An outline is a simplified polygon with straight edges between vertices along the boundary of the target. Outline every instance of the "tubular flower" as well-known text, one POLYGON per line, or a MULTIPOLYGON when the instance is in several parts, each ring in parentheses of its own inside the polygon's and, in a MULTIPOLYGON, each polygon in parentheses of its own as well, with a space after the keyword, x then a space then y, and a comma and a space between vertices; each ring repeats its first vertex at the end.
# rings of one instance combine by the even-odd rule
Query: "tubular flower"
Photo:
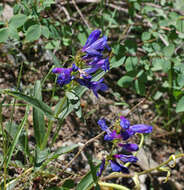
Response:
POLYGON ((133 143, 128 143, 124 144, 120 143, 117 145, 123 148, 123 150, 130 152, 135 151, 137 151, 139 149, 138 145, 133 143))
POLYGON ((90 46, 90 45, 96 41, 97 41, 101 34, 101 31, 99 30, 94 30, 89 36, 83 48, 82 49, 84 52, 86 48, 90 46))
POLYGON ((73 78, 75 77, 71 75, 72 71, 76 70, 76 67, 74 66, 71 67, 73 68, 55 68, 51 71, 54 72, 52 73, 59 74, 57 79, 57 83, 62 87, 67 84, 71 82, 71 80, 75 79, 73 78))
POLYGON ((103 82, 104 79, 100 79, 99 81, 91 81, 91 78, 82 78, 84 79, 78 78, 80 79, 76 79, 77 82, 83 86, 85 86, 90 89, 92 90, 96 97, 98 97, 98 94, 97 94, 99 90, 104 91, 106 91, 108 88, 106 84, 104 83, 103 82))
POLYGON ((111 49, 107 43, 107 37, 105 36, 104 35, 101 39, 100 37, 101 31, 97 30, 94 30, 90 35, 87 40, 87 41, 83 47, 82 50, 83 54, 84 53, 86 54, 81 58, 86 62, 86 66, 91 66, 91 70, 89 67, 88 72, 89 73, 93 73, 97 71, 95 70, 101 69, 105 71, 109 70, 109 57, 105 58, 103 56, 103 52, 106 48, 110 53, 111 49))
POLYGON ((107 38, 106 36, 100 37, 102 31, 98 30, 94 30, 89 36, 85 44, 78 53, 75 58, 76 63, 71 66, 73 67, 69 68, 54 68, 52 71, 53 73, 58 74, 57 83, 62 87, 67 84, 68 84, 73 80, 74 80, 79 84, 88 88, 92 90, 96 97, 98 97, 98 91, 105 91, 108 89, 107 85, 103 82, 103 78, 97 81, 92 81, 92 74, 99 70, 104 70, 105 72, 109 70, 110 68, 109 57, 104 57, 103 52, 106 48, 107 51, 111 51, 111 50, 107 43, 107 38))
MULTIPOLYGON (((111 153, 108 157, 107 155, 107 159, 110 163, 110 165, 113 171, 115 172, 119 172, 128 173, 128 168, 126 168, 123 164, 128 162, 133 163, 137 162, 138 158, 134 156, 130 154, 130 153, 134 151, 138 151, 139 148, 137 144, 133 143, 127 143, 126 140, 130 138, 132 136, 137 133, 148 133, 152 132, 152 126, 147 125, 143 124, 139 124, 133 125, 131 127, 129 120, 122 116, 120 116, 119 125, 120 125, 120 129, 119 131, 119 127, 115 126, 114 127, 112 131, 109 128, 106 123, 106 121, 104 118, 99 120, 98 123, 102 130, 106 132, 105 137, 104 135, 104 140, 111 141, 113 141, 113 144, 118 146, 121 147, 122 147, 122 151, 125 152, 125 151, 129 153, 128 155, 120 153, 121 154, 113 154, 111 153), (121 141, 124 141, 122 144, 121 141)), ((99 173, 101 173, 99 174, 103 173, 101 172, 102 168, 99 173)), ((104 166, 103 169, 105 168, 104 166)))
POLYGON ((97 176, 101 176, 103 171, 105 168, 105 159, 103 159, 101 165, 100 164, 100 169, 98 173, 97 171, 97 176))
POLYGON ((104 137, 104 140, 111 141, 115 139, 121 139, 121 135, 117 134, 115 130, 111 132, 111 131, 107 125, 106 126, 106 122, 105 119, 101 119, 98 121, 98 125, 102 128, 101 129, 107 133, 104 137))
POLYGON ((105 48, 109 51, 111 50, 107 43, 107 38, 108 37, 104 36, 101 38, 99 38, 101 33, 102 32, 98 30, 94 30, 90 35, 87 40, 87 41, 84 46, 83 45, 82 51, 86 53, 87 54, 83 57, 84 59, 94 57, 101 57, 103 56, 102 53, 103 52, 105 48))
POLYGON ((138 159, 136 159, 138 158, 132 155, 116 154, 115 153, 114 157, 119 159, 123 162, 125 163, 130 162, 137 162, 138 159))
POLYGON ((127 167, 123 166, 123 165, 118 163, 118 162, 110 160, 110 164, 113 172, 118 172, 129 173, 129 171, 127 167))

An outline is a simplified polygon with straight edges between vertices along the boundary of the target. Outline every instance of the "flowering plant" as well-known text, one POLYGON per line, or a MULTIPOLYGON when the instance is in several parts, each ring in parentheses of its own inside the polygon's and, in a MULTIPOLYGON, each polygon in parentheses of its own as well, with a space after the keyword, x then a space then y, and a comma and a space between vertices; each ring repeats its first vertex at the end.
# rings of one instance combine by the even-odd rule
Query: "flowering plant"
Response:
POLYGON ((107 38, 108 37, 104 36, 100 38, 101 32, 100 30, 94 30, 89 36, 85 44, 82 48, 83 49, 79 50, 75 58, 75 63, 69 68, 55 68, 51 71, 56 74, 58 74, 57 81, 57 82, 60 86, 61 87, 68 84, 72 81, 76 81, 75 82, 92 90, 96 97, 98 97, 98 94, 97 94, 99 90, 105 91, 108 89, 107 85, 103 82, 103 78, 98 81, 92 81, 92 75, 100 69, 106 71, 110 70, 109 69, 109 56, 105 57, 103 53, 106 49, 109 53, 111 50, 107 43, 107 38))
POLYGON ((129 173, 129 171, 127 167, 122 164, 137 162, 135 161, 139 160, 135 156, 131 155, 131 152, 136 151, 138 151, 139 148, 137 144, 127 142, 130 138, 131 137, 137 133, 148 133, 152 132, 152 126, 147 125, 143 124, 130 125, 130 121, 125 118, 126 117, 120 116, 120 120, 117 121, 114 126, 112 132, 109 128, 106 124, 106 123, 105 119, 101 119, 98 121, 98 125, 100 126, 102 130, 106 132, 105 137, 104 135, 104 140, 113 142, 113 147, 120 147, 122 148, 121 152, 126 152, 124 153, 114 153, 114 150, 108 155, 106 161, 103 159, 100 167, 100 171, 96 174, 100 177, 102 173, 105 168, 105 167, 109 162, 112 169, 112 171, 117 172, 129 173))

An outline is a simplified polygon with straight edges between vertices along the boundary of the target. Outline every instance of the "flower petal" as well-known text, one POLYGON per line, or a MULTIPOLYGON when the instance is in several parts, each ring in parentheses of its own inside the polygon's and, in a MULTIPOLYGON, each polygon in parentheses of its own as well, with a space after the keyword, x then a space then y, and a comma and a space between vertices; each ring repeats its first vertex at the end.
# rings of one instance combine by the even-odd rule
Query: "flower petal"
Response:
POLYGON ((132 155, 131 155, 117 154, 115 155, 114 156, 114 157, 120 159, 121 161, 125 163, 130 162, 135 163, 133 162, 137 162, 138 159, 136 159, 138 158, 132 155))
POLYGON ((89 36, 83 48, 83 52, 85 49, 86 48, 96 41, 100 36, 101 32, 100 30, 94 30, 89 36))
POLYGON ((129 130, 124 130, 126 131, 121 131, 121 135, 123 140, 127 140, 128 139, 135 134, 135 133, 129 130))
POLYGON ((99 122, 97 122, 99 126, 100 126, 103 131, 107 131, 108 127, 106 124, 106 120, 104 118, 99 120, 97 121, 99 122))
POLYGON ((151 133, 152 131, 152 126, 147 125, 143 124, 137 124, 132 126, 131 127, 130 125, 129 130, 135 133, 151 133))
POLYGON ((128 121, 124 116, 120 116, 120 126, 124 129, 128 129, 130 125, 129 119, 128 121))
POLYGON ((129 173, 128 168, 127 168, 120 164, 115 161, 110 160, 110 164, 112 169, 114 172, 118 172, 129 173))
POLYGON ((129 152, 133 151, 137 151, 139 148, 137 144, 131 143, 123 144, 119 143, 121 144, 117 144, 125 150, 125 151, 129 151, 129 152))
POLYGON ((103 171, 105 168, 105 159, 103 159, 101 163, 99 172, 97 172, 97 176, 100 177, 101 176, 103 171))

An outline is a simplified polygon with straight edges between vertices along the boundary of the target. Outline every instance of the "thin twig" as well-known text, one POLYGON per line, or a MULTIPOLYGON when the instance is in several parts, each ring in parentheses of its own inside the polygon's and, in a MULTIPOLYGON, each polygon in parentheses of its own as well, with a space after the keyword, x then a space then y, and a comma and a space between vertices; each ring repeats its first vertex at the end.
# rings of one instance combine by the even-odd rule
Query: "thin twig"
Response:
MULTIPOLYGON (((100 3, 101 0, 77 0, 76 3, 100 3)), ((71 1, 67 1, 57 0, 56 4, 57 3, 60 3, 61 5, 72 4, 72 0, 71 1)))
POLYGON ((78 7, 75 1, 76 0, 72 0, 72 2, 77 11, 81 17, 83 21, 87 26, 89 29, 90 27, 87 21, 84 17, 82 13, 78 7))
POLYGON ((74 157, 65 167, 61 172, 61 173, 65 171, 73 162, 80 154, 84 149, 86 146, 100 137, 106 133, 104 131, 102 132, 96 136, 85 143, 80 149, 74 157))

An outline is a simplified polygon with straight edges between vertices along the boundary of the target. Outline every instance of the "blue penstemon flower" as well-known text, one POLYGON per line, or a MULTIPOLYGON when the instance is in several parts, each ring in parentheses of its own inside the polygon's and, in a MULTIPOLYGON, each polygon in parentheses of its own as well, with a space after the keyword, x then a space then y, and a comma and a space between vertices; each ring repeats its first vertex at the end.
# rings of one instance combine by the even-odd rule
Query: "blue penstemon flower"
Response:
POLYGON ((105 79, 101 79, 97 81, 93 81, 92 78, 92 74, 93 74, 99 70, 104 70, 105 72, 109 70, 110 66, 109 60, 109 56, 105 57, 103 54, 104 49, 105 50, 109 52, 111 51, 111 50, 107 43, 107 38, 106 36, 100 37, 102 31, 98 30, 94 30, 89 36, 85 44, 82 48, 78 53, 75 60, 76 62, 77 63, 73 64, 71 68, 55 68, 53 69, 53 73, 58 74, 57 83, 62 87, 65 85, 69 84, 72 80, 74 80, 79 84, 88 88, 92 90, 96 97, 98 97, 98 90, 105 91, 108 89, 107 85, 102 81, 105 79))
POLYGON ((134 151, 138 151, 139 148, 137 144, 128 142, 125 141, 137 133, 148 133, 152 132, 152 126, 147 125, 143 124, 130 125, 130 122, 125 117, 121 116, 117 126, 117 121, 116 124, 112 130, 107 126, 106 121, 104 118, 99 120, 98 123, 102 130, 106 132, 105 137, 104 135, 104 140, 108 141, 112 141, 113 144, 118 147, 122 147, 122 151, 130 154, 121 153, 116 153, 116 154, 111 152, 108 156, 107 155, 106 162, 103 160, 102 165, 104 165, 100 167, 100 172, 97 173, 98 176, 101 176, 102 173, 105 168, 105 163, 111 163, 110 164, 112 171, 117 172, 129 173, 129 172, 128 168, 123 165, 126 163, 134 163, 138 160, 136 156, 131 155, 130 153, 134 151))

